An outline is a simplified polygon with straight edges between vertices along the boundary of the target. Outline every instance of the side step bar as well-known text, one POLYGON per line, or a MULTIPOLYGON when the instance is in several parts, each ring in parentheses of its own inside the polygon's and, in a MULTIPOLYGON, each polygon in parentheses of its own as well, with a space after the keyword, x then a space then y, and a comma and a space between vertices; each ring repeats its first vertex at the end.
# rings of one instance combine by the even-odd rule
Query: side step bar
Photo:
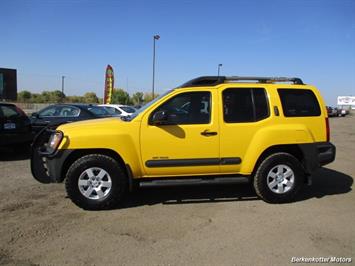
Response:
POLYGON ((153 180, 139 181, 139 186, 142 187, 146 187, 169 186, 178 186, 201 185, 205 185, 228 184, 233 184, 248 183, 250 179, 246 176, 229 176, 231 177, 202 178, 182 178, 184 177, 173 179, 159 179, 153 180))

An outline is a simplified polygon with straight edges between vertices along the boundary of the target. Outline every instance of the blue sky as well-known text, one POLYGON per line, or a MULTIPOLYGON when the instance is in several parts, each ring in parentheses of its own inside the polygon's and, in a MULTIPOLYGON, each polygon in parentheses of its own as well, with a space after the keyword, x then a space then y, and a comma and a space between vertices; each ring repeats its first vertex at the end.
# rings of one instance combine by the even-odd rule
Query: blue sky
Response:
POLYGON ((217 64, 223 63, 221 75, 300 76, 305 82, 318 86, 328 104, 336 105, 336 95, 355 95, 355 1, 343 0, 223 1, 165 1, 161 0, 153 1, 100 1, 62 0, 50 1, 0 0, 0 67, 16 68, 18 72, 18 89, 39 92, 43 90, 61 89, 61 75, 66 75, 66 95, 81 95, 88 91, 93 91, 102 97, 103 91, 105 66, 110 63, 113 67, 116 77, 115 87, 122 87, 132 93, 136 91, 151 91, 152 81, 152 55, 153 35, 158 33, 161 37, 157 44, 156 91, 161 92, 178 85, 192 78, 203 75, 217 75, 217 64))

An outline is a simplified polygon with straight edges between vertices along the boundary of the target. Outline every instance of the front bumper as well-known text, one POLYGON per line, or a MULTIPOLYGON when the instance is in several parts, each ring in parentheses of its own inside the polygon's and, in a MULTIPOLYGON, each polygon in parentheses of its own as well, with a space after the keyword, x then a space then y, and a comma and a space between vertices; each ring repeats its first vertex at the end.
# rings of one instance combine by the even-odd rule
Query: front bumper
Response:
POLYGON ((56 183, 61 182, 65 179, 62 175, 63 171, 64 163, 72 151, 68 149, 62 150, 58 150, 51 154, 47 152, 46 145, 48 142, 50 135, 53 131, 51 130, 43 130, 36 136, 33 142, 31 152, 31 171, 34 178, 38 181, 42 183, 56 183))

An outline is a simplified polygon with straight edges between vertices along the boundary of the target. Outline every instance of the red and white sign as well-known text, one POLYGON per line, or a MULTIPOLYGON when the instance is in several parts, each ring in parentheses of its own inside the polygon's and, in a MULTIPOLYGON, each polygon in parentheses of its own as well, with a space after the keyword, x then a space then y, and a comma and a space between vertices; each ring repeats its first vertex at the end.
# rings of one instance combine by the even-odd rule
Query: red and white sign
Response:
POLYGON ((355 96, 338 96, 337 100, 337 104, 340 105, 342 105, 355 106, 355 96))

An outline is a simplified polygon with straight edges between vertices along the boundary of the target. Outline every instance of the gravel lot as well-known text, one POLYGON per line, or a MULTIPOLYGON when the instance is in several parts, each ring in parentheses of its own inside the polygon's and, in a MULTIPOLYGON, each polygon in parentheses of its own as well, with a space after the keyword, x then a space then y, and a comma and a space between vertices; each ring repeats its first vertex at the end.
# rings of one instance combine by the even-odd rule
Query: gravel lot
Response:
POLYGON ((257 199, 252 188, 248 185, 203 187, 146 189, 129 196, 123 206, 116 210, 96 212, 83 211, 74 205, 66 196, 63 184, 39 184, 31 176, 28 157, 5 150, 0 150, 0 265, 200 265, 290 265, 292 257, 351 257, 355 261, 355 193, 352 188, 355 175, 355 116, 343 118, 331 118, 331 139, 337 148, 336 161, 314 174, 314 184, 310 187, 305 186, 296 202, 290 204, 272 205, 257 199))

